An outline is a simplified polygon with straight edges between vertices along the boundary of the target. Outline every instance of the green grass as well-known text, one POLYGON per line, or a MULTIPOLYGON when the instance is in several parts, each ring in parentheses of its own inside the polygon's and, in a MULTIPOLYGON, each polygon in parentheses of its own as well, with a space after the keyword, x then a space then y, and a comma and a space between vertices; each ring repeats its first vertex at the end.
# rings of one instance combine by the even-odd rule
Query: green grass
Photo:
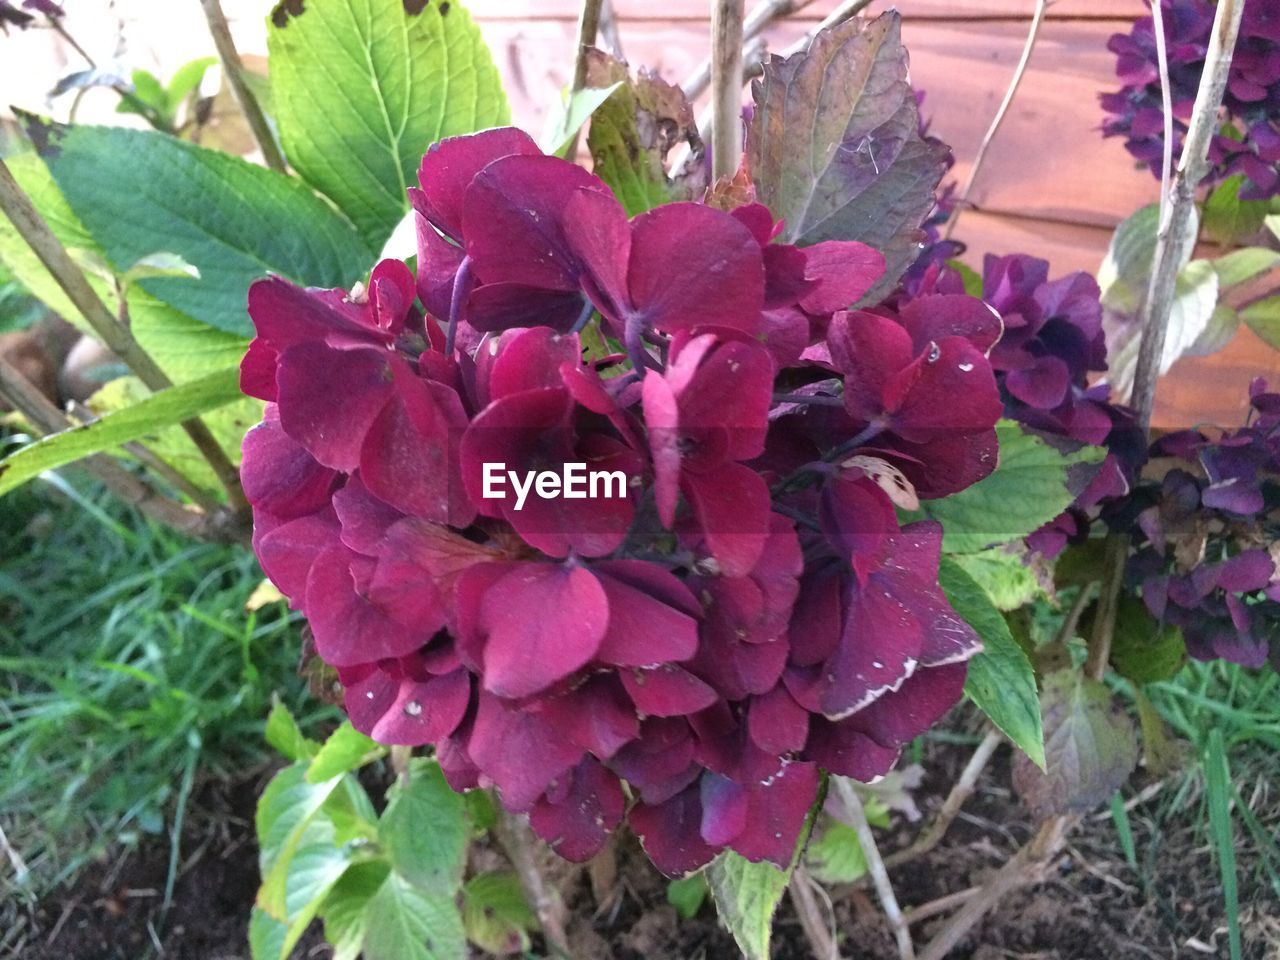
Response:
POLYGON ((298 713, 313 721, 326 713, 308 696, 295 670, 299 653, 298 620, 279 603, 248 613, 244 602, 262 577, 253 556, 243 549, 195 543, 147 521, 99 493, 51 477, 0 499, 0 823, 30 870, 25 886, 38 892, 68 878, 89 861, 150 835, 176 838, 192 796, 208 778, 230 778, 261 764, 270 756, 261 729, 275 691, 298 713))

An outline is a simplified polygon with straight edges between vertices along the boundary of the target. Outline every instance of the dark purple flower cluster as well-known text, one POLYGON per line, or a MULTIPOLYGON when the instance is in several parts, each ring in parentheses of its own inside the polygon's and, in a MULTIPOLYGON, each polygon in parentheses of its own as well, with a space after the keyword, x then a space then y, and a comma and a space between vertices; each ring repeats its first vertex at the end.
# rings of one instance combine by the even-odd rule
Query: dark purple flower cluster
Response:
POLYGON ((1174 457, 1181 463, 1166 473, 1152 504, 1137 517, 1138 548, 1127 573, 1155 618, 1181 628, 1189 654, 1201 660, 1221 658, 1254 668, 1280 655, 1280 588, 1276 575, 1277 509, 1280 505, 1280 489, 1275 482, 1280 473, 1280 394, 1268 392, 1266 382, 1257 379, 1251 387, 1252 421, 1242 429, 1212 437, 1196 429, 1164 437, 1152 446, 1152 457, 1174 457))
MULTIPOLYGON (((1207 183, 1241 173, 1248 180, 1240 194, 1242 199, 1265 199, 1280 194, 1280 10, 1273 2, 1247 2, 1231 66, 1224 102, 1228 123, 1226 131, 1213 138, 1209 155, 1214 166, 1207 183)), ((1158 177, 1162 167, 1164 122, 1153 17, 1137 20, 1130 33, 1112 35, 1107 47, 1117 55, 1116 74, 1124 85, 1120 91, 1102 95, 1102 107, 1111 116, 1103 123, 1104 136, 1125 136, 1127 150, 1158 177)), ((1203 68, 1215 12, 1212 0, 1162 0, 1161 6, 1169 67, 1174 136, 1173 157, 1178 158, 1203 68)))
POLYGON ((258 333, 242 366, 244 391, 268 402, 265 420, 245 438, 243 480, 255 514, 254 545, 265 571, 309 621, 320 657, 337 668, 354 726, 385 743, 430 744, 455 788, 490 785, 566 858, 589 858, 626 816, 655 863, 670 875, 695 869, 727 846, 752 859, 787 863, 818 788, 820 769, 869 780, 889 770, 902 748, 958 700, 978 637, 950 608, 937 583, 941 529, 931 521, 900 526, 893 505, 962 490, 994 469, 1000 399, 987 355, 1000 333, 1000 321, 981 301, 961 295, 922 296, 896 310, 848 311, 884 271, 879 253, 856 242, 829 242, 803 248, 773 242, 781 225, 758 203, 728 211, 675 202, 629 220, 605 184, 579 167, 540 152, 522 132, 507 128, 441 142, 424 157, 414 201, 420 242, 416 276, 400 261, 379 263, 363 291, 303 290, 279 278, 254 284, 248 306, 258 333), (574 466, 617 483, 612 495, 568 495, 574 466))

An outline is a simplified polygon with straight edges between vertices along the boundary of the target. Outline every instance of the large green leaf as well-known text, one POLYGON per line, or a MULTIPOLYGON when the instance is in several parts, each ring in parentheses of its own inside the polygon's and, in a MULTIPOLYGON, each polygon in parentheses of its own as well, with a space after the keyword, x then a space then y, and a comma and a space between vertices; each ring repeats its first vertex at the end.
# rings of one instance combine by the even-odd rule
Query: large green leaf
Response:
POLYGON ((907 53, 901 42, 901 17, 891 10, 868 23, 856 17, 819 33, 803 52, 765 63, 763 78, 754 86, 755 111, 748 137, 750 168, 760 201, 786 223, 784 239, 804 245, 827 240, 859 240, 880 250, 886 258, 886 276, 865 299, 873 303, 892 287, 918 254, 922 222, 936 201, 934 191, 945 170, 948 148, 938 141, 920 136, 917 103, 908 78, 907 53))
POLYGON ((1240 318, 1257 336, 1273 348, 1280 349, 1280 295, 1263 299, 1250 304, 1239 312, 1240 318))
POLYGON ((1044 721, 1046 767, 1042 772, 1022 754, 1014 754, 1013 783, 1037 819, 1072 813, 1085 813, 1107 800, 1128 778, 1138 760, 1138 747, 1133 723, 1119 707, 1106 685, 1085 676, 1080 670, 1070 667, 1045 676, 1040 705, 1044 721))
POLYGON ((477 28, 459 0, 446 3, 421 0, 308 0, 277 6, 268 23, 268 46, 274 110, 286 156, 301 176, 336 203, 357 226, 371 249, 379 250, 409 206, 405 188, 416 184, 415 174, 425 149, 437 140, 507 123, 509 110, 497 70, 477 28))
POLYGON ((477 875, 468 881, 463 891, 463 919, 467 938, 482 950, 498 956, 527 953, 530 947, 529 932, 537 929, 537 919, 527 903, 518 876, 509 872, 492 872, 477 875))
MULTIPOLYGON (((247 347, 246 337, 215 329, 180 313, 135 284, 130 287, 127 300, 133 333, 143 347, 177 383, 237 364, 247 347)), ((59 240, 76 256, 104 256, 101 249, 69 205, 42 159, 32 153, 5 159, 8 167, 59 240)), ((83 319, 7 218, 0 217, 0 261, 25 288, 70 322, 85 330, 83 319)), ((115 292, 107 281, 90 271, 88 282, 109 306, 115 307, 115 292)))
POLYGON ((1039 698, 1034 670, 1026 654, 1014 638, 1004 617, 981 586, 959 564, 944 556, 939 570, 939 583, 955 611, 973 627, 983 641, 983 650, 969 661, 965 690, 970 699, 1039 767, 1045 767, 1045 754, 1039 698))
POLYGON ((392 871, 365 907, 364 960, 465 960, 467 950, 461 915, 452 895, 428 894, 419 890, 398 874, 392 871))
POLYGON ((46 159, 59 187, 114 269, 121 273, 143 258, 160 251, 176 254, 199 270, 201 278, 151 278, 138 285, 186 315, 221 330, 248 336, 252 328, 244 306, 249 283, 271 272, 309 286, 347 286, 365 274, 374 256, 351 224, 299 181, 226 154, 150 131, 78 126, 50 130, 46 159))
POLYGON ((768 960, 772 921, 789 879, 789 873, 767 862, 753 863, 731 850, 726 850, 707 867, 706 876, 720 919, 733 936, 747 960, 768 960))
POLYGON ((1202 220, 1205 233, 1216 242, 1225 246, 1236 245, 1255 236, 1261 231, 1270 208, 1269 200, 1243 200, 1239 195, 1247 180, 1243 175, 1236 175, 1227 178, 1212 191, 1204 202, 1202 220))
POLYGON ((1002 421, 997 426, 999 445, 999 464, 992 474, 967 489, 943 499, 925 502, 917 516, 936 519, 944 525, 943 548, 948 552, 973 552, 992 545, 1023 538, 1062 512, 1074 499, 1106 452, 1103 448, 1085 446, 1074 452, 1063 452, 1011 421, 1002 421))
POLYGON ((191 418, 240 398, 238 370, 231 368, 154 394, 128 408, 44 438, 26 446, 0 462, 0 496, 42 473, 90 455, 147 437, 161 429, 191 418))
POLYGON ((319 909, 324 926, 325 938, 333 949, 333 960, 356 960, 363 947, 366 925, 366 908, 369 902, 381 888, 390 872, 385 860, 377 859, 355 864, 346 871, 334 886, 319 909))
POLYGON ((309 763, 299 762, 283 769, 273 778, 260 798, 254 819, 259 846, 259 863, 263 881, 257 900, 258 906, 279 921, 287 922, 286 895, 291 862, 299 850, 325 839, 334 840, 334 829, 331 822, 315 827, 317 815, 340 781, 337 777, 319 784, 311 784, 305 779, 309 763))
POLYGON ((344 721, 327 739, 311 761, 306 776, 308 783, 319 783, 358 768, 385 753, 385 749, 370 738, 356 730, 349 721, 344 721))
POLYGON ((379 824, 379 838, 396 872, 426 892, 451 895, 461 882, 470 832, 463 799, 448 784, 435 760, 416 758, 410 762, 407 780, 401 779, 390 789, 388 803, 379 824))

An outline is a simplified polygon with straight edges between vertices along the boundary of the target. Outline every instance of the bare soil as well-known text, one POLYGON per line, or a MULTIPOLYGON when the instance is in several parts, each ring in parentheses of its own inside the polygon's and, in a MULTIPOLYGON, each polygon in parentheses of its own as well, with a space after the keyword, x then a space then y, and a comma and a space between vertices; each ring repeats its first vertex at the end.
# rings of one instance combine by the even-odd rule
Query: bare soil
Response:
MULTIPOLYGON (((1111 960, 1228 957, 1226 926, 1217 867, 1195 819, 1195 796, 1158 826, 1152 816, 1164 799, 1158 790, 1130 811, 1138 856, 1145 862, 1147 882, 1124 861, 1110 816, 1087 818, 1073 833, 1045 883, 1012 893, 952 953, 959 960, 1111 960)), ((202 803, 217 812, 186 838, 170 907, 162 905, 170 851, 165 843, 146 846, 32 906, 3 910, 8 929, 0 955, 29 960, 247 960, 246 927, 258 880, 252 829, 252 809, 263 780, 205 788, 202 803)), ((681 921, 665 899, 666 884, 646 863, 633 838, 623 838, 617 846, 616 873, 596 900, 589 871, 548 860, 549 873, 559 885, 569 910, 568 931, 575 955, 588 960, 732 960, 739 955, 708 903, 694 919, 681 921)), ((945 840, 936 850, 893 871, 892 878, 904 909, 981 884, 1033 831, 1029 817, 1010 790, 1007 758, 999 754, 945 840)), ((1241 921, 1249 960, 1280 958, 1280 906, 1269 887, 1257 879, 1257 853, 1238 828, 1241 921)), ((871 891, 858 888, 831 891, 842 957, 857 960, 897 960, 898 953, 871 891)), ((925 760, 929 776, 915 797, 928 820, 968 755, 963 748, 938 745, 925 760)), ((775 926, 774 960, 807 960, 813 955, 790 902, 785 900, 775 926)), ((1265 792, 1253 813, 1274 833, 1280 824, 1280 791, 1265 792)), ((321 959, 330 954, 317 930, 311 930, 294 956, 321 959)), ((908 844, 920 826, 896 822, 882 849, 908 844)), ((912 925, 917 945, 925 944, 945 920, 945 913, 912 925)))

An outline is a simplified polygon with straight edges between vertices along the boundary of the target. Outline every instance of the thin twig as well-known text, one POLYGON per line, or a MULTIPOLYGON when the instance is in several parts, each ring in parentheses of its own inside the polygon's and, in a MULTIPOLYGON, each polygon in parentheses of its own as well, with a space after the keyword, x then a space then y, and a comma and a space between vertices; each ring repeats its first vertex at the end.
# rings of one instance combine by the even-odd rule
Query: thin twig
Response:
MULTIPOLYGON (((13 177, 5 162, 0 159, 0 208, 85 320, 103 342, 150 390, 157 391, 173 386, 172 382, 93 290, 88 281, 13 177)), ((195 417, 181 424, 225 489, 232 514, 248 516, 249 509, 242 490, 237 469, 203 421, 195 417)))
MULTIPOLYGON (((792 15, 810 4, 814 0, 762 0, 750 10, 743 22, 743 44, 748 43, 760 35, 774 20, 792 15)), ((710 85, 712 66, 711 59, 707 58, 700 63, 681 86, 687 98, 693 100, 702 95, 710 85)))
POLYGON ((1168 191, 1172 168, 1173 134, 1173 115, 1166 39, 1164 30, 1162 0, 1152 0, 1151 4, 1159 78, 1161 86, 1163 121, 1163 145, 1161 179, 1160 224, 1165 224, 1168 209, 1168 191))
POLYGON ((839 960, 839 953, 834 926, 834 913, 830 910, 824 915, 814 891, 821 890, 801 865, 793 870, 788 886, 788 891, 805 935, 813 952, 815 960, 839 960))
POLYGON ((906 921, 910 924, 915 924, 940 913, 944 913, 962 905, 981 892, 983 888, 979 886, 975 886, 950 894, 939 897, 918 906, 908 908, 904 914, 906 921))
POLYGON ((1013 890, 1040 881, 1047 865, 1060 847, 1063 834, 1070 821, 1066 818, 1056 817, 1045 822, 1035 836, 1001 867, 993 877, 976 892, 966 898, 964 905, 943 927, 921 954, 919 960, 942 960, 983 916, 1013 890))
MULTIPOLYGON (((570 87, 569 102, 571 106, 573 96, 585 88, 588 77, 590 54, 597 41, 603 13, 604 0, 584 0, 579 20, 575 51, 575 67, 570 87)), ((580 130, 574 130, 561 156, 572 158, 577 154, 580 130)))
POLYGON ((712 8, 711 35, 712 180, 733 176, 740 163, 742 151, 742 68, 743 60, 744 0, 715 0, 712 8))
POLYGON ((885 861, 886 867, 892 868, 931 851, 939 844, 965 803, 975 790, 977 782, 1003 738, 999 731, 993 728, 984 736, 952 788, 933 822, 910 846, 887 857, 885 861))
POLYGON ((625 59, 617 18, 613 6, 612 0, 603 0, 600 14, 598 32, 599 39, 611 56, 620 60, 625 59))
POLYGON ((1092 633, 1089 639, 1085 674, 1091 678, 1100 681, 1105 674, 1109 661, 1131 537, 1124 533, 1110 533, 1105 542, 1102 578, 1092 633))
POLYGON ((237 50, 219 0, 201 0, 208 26, 220 59, 225 77, 269 168, 282 173, 286 172, 286 162, 260 104, 245 80, 243 63, 237 50))
POLYGON ((1220 0, 1217 7, 1204 67, 1178 166, 1169 186, 1167 211, 1158 233, 1150 283, 1137 319, 1142 333, 1130 402, 1140 430, 1149 431, 1156 384, 1159 374, 1182 254, 1190 240, 1196 188, 1209 169, 1207 155, 1211 139, 1218 127, 1218 115, 1226 85, 1233 52, 1243 12, 1244 0, 1220 0))
POLYGON ((571 955, 563 920, 564 906, 557 892, 548 886, 536 862, 532 832, 523 818, 499 809, 494 831, 520 881, 527 902, 533 907, 548 946, 554 953, 567 958, 571 955))
POLYGON ((949 239, 962 211, 969 205, 971 192, 976 182, 985 157, 1002 124, 1025 74, 1049 5, 1052 0, 1036 0, 1035 9, 1020 59, 1004 97, 981 143, 963 188, 943 233, 944 239, 949 239))
MULTIPOLYGON (((99 479, 114 496, 151 518, 185 534, 217 542, 227 542, 236 538, 242 526, 227 522, 224 515, 210 515, 196 509, 190 509, 163 495, 108 456, 96 454, 78 461, 80 465, 99 479)), ((0 356, 0 393, 43 434, 52 434, 76 426, 67 420, 54 404, 4 358, 0 356)))
POLYGON ((915 953, 909 928, 903 916, 860 798, 849 780, 843 777, 832 777, 841 801, 851 820, 884 912, 897 941, 899 953, 902 960, 914 960, 915 953))

